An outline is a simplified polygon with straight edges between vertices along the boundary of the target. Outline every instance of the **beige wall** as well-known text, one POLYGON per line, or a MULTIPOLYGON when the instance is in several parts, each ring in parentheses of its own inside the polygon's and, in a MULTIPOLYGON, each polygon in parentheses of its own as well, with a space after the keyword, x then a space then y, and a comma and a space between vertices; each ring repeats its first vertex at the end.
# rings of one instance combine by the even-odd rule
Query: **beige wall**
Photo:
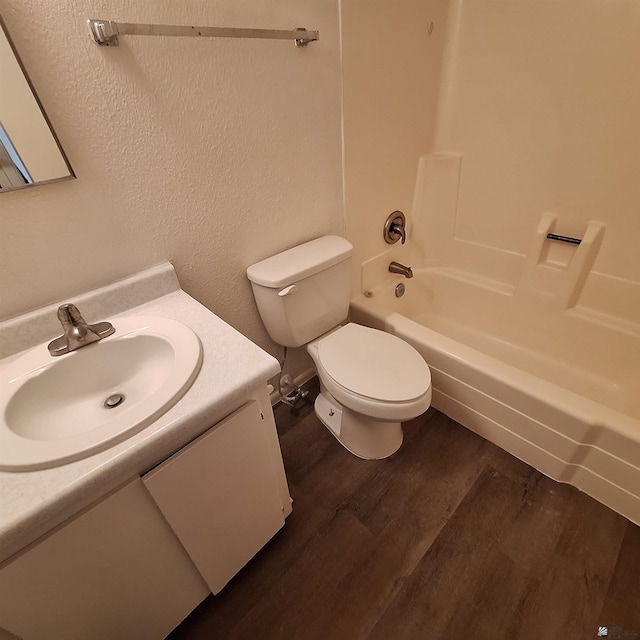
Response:
MULTIPOLYGON (((418 158, 432 149, 448 0, 343 0, 341 5, 343 54, 345 198, 348 226, 348 236, 354 245, 354 277, 352 287, 355 294, 361 290, 360 268, 361 263, 389 249, 382 236, 385 219, 394 210, 402 210, 410 219, 418 158), (434 26, 430 35, 430 22, 434 26)), ((400 247, 394 245, 394 252, 400 252, 400 247)))
POLYGON ((579 303, 630 320, 640 321, 640 189, 637 182, 640 163, 640 37, 640 4, 634 0, 452 0, 435 151, 458 156, 431 156, 423 167, 415 214, 418 230, 417 239, 424 245, 428 262, 458 267, 520 287, 533 263, 549 261, 548 281, 562 279, 577 249, 548 242, 540 256, 532 258, 535 231, 544 213, 557 216, 555 233, 583 237, 591 220, 601 221, 605 226, 602 245, 592 251, 593 264, 579 303))
POLYGON ((344 233, 341 169, 340 59, 338 0, 280 0, 276 3, 191 0, 180 2, 37 0, 0 0, 0 11, 77 176, 76 180, 0 195, 0 319, 87 291, 166 260, 173 262, 184 290, 274 354, 281 355, 263 330, 245 274, 246 266, 279 250, 326 233, 344 233), (292 42, 123 37, 117 48, 98 48, 89 38, 85 21, 91 17, 116 21, 287 29, 302 26, 320 31, 320 41, 300 50, 292 42))

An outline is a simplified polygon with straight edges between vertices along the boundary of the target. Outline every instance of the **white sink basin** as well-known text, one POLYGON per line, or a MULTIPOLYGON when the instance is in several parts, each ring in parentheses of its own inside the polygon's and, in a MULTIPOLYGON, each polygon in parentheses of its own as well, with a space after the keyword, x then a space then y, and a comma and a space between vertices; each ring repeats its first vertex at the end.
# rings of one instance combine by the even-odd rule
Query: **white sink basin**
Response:
POLYGON ((202 349, 199 339, 188 327, 174 320, 145 317, 125 317, 111 320, 116 331, 113 335, 62 356, 51 357, 45 342, 5 365, 0 372, 0 471, 22 471, 49 468, 83 458, 125 439, 147 426, 174 405, 190 387, 199 372, 202 360, 202 349))

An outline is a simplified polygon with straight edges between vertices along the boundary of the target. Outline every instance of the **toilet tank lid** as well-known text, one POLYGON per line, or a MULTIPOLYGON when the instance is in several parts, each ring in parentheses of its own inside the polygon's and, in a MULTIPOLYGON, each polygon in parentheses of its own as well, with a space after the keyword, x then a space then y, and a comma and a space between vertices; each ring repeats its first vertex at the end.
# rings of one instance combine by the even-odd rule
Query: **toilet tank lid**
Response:
POLYGON ((351 244, 343 238, 336 236, 323 236, 277 254, 250 266, 247 269, 247 277, 253 283, 272 288, 282 287, 294 283, 350 258, 353 248, 351 244))

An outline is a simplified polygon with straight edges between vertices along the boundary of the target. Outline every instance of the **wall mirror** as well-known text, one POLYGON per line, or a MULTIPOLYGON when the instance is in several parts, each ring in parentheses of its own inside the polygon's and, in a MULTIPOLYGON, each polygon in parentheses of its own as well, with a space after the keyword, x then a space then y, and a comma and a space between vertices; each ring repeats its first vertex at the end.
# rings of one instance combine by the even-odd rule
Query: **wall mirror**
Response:
POLYGON ((75 177, 66 157, 54 133, 20 61, 1 16, 0 17, 0 193, 36 185, 75 177))

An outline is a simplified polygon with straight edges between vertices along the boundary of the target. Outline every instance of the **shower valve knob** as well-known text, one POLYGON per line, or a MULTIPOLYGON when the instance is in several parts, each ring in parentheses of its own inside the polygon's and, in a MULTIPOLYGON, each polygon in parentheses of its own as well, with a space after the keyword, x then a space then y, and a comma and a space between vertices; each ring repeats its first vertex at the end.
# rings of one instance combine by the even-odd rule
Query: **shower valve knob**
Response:
POLYGON ((404 213, 400 211, 393 211, 388 217, 385 223, 383 234, 386 243, 393 244, 400 240, 403 245, 406 240, 406 219, 404 213))

